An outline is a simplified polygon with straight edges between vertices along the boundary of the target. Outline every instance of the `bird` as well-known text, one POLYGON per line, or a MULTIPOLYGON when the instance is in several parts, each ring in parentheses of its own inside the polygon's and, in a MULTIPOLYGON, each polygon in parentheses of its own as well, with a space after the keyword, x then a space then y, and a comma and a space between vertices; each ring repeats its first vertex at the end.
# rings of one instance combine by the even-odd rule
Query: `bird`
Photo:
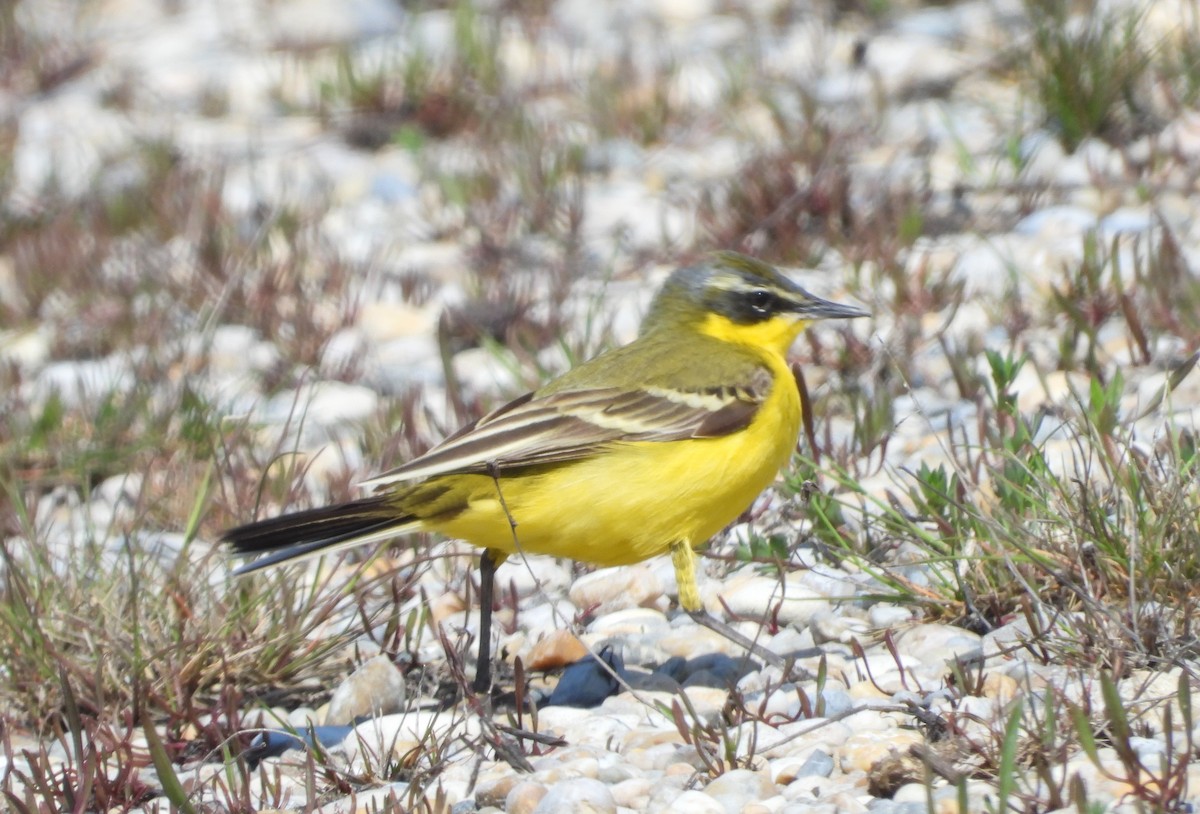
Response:
POLYGON ((797 337, 814 320, 868 317, 867 310, 818 298, 764 261, 732 251, 718 251, 672 272, 653 298, 635 339, 578 365, 557 378, 468 424, 422 455, 362 483, 369 495, 341 504, 303 510, 231 528, 221 535, 234 556, 253 558, 234 572, 240 575, 301 558, 383 541, 413 531, 433 531, 480 547, 480 624, 474 692, 485 693, 491 689, 490 627, 495 569, 513 554, 543 554, 601 566, 631 564, 669 553, 676 576, 679 606, 695 618, 706 617, 695 580, 696 550, 744 512, 787 464, 799 438, 804 404, 786 354, 797 337))

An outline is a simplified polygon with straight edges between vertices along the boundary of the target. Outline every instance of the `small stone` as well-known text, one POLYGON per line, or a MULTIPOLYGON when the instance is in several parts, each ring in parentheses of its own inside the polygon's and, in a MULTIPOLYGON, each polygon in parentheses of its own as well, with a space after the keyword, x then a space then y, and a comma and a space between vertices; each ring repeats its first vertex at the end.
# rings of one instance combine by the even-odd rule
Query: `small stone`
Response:
POLYGON ((832 608, 825 596, 797 581, 782 582, 778 579, 751 574, 725 584, 713 581, 703 593, 704 604, 710 613, 722 614, 728 606, 728 612, 740 618, 755 619, 776 618, 781 624, 801 626, 806 625, 816 613, 828 613, 832 608))
POLYGON ((431 619, 435 627, 454 614, 461 613, 467 609, 464 599, 455 591, 447 591, 437 596, 429 602, 428 606, 431 619))
POLYGON ((335 8, 317 0, 298 0, 285 7, 268 7, 274 12, 268 27, 280 45, 300 48, 350 44, 393 33, 398 30, 404 19, 404 10, 385 0, 352 0, 335 8))
POLYGON ((614 800, 618 807, 630 809, 644 809, 654 788, 654 782, 648 778, 642 777, 635 777, 622 781, 612 786, 611 790, 614 800))
POLYGON ((897 789, 892 798, 896 803, 918 803, 923 805, 926 801, 929 794, 929 790, 923 782, 912 782, 904 785, 897 789))
POLYGON ((1125 779, 1128 775, 1120 760, 1111 748, 1100 748, 1097 753, 1100 760, 1099 767, 1083 754, 1077 755, 1068 760, 1062 768, 1065 778, 1077 774, 1088 789, 1089 799, 1102 800, 1118 800, 1134 792, 1131 784, 1125 779))
POLYGON ((747 804, 779 795, 780 791, 767 773, 754 772, 746 769, 734 769, 717 777, 705 787, 704 793, 718 802, 726 812, 740 812, 747 804))
POLYGON ((524 558, 510 558, 496 576, 497 585, 507 590, 511 587, 515 590, 519 599, 534 596, 560 596, 571 582, 570 573, 560 562, 551 557, 539 556, 528 556, 524 558))
MULTIPOLYGON (((791 783, 784 790, 783 795, 786 800, 802 805, 809 804, 819 801, 828 804, 832 797, 853 784, 844 777, 835 778, 805 777, 791 783)), ((857 810, 866 810, 860 806, 857 810)))
POLYGON ((321 807, 321 811, 332 812, 338 814, 356 814, 368 812, 397 810, 402 802, 408 799, 409 783, 397 782, 388 785, 359 791, 352 796, 321 807))
POLYGON ((903 606, 886 603, 880 603, 868 609, 868 619, 873 627, 880 629, 893 628, 909 622, 913 617, 913 610, 903 606))
POLYGON ((818 712, 824 717, 836 717, 849 712, 856 704, 847 691, 836 688, 827 688, 820 693, 818 712))
POLYGON ((670 622, 662 612, 656 609, 637 607, 606 613, 597 617, 587 628, 588 633, 600 637, 632 636, 657 638, 670 630, 670 622))
POLYGON ((666 814, 726 814, 727 810, 722 804, 704 792, 695 790, 687 790, 678 795, 665 809, 660 809, 666 814))
POLYGON ((56 393, 64 407, 75 409, 110 392, 132 392, 135 384, 131 361, 114 356, 110 356, 101 359, 51 362, 41 369, 35 379, 28 395, 29 401, 40 402, 56 393))
POLYGON ((541 639, 533 645, 526 660, 526 666, 532 670, 555 670, 584 658, 588 655, 588 648, 572 633, 565 630, 556 630, 541 639))
POLYGON ((366 772, 368 766, 376 766, 390 756, 394 759, 409 755, 414 743, 427 743, 431 739, 445 740, 455 738, 469 739, 480 735, 481 727, 478 719, 464 718, 459 711, 451 709, 446 711, 418 710, 372 718, 355 726, 353 732, 340 744, 351 772, 366 772))
POLYGON ((989 632, 982 637, 981 646, 983 654, 990 657, 1007 651, 1027 640, 1033 635, 1029 620, 1023 617, 1018 617, 1012 621, 989 632))
MULTIPOLYGON (((818 747, 802 760, 792 759, 780 766, 774 778, 775 782, 781 785, 786 785, 798 779, 808 777, 828 777, 833 773, 834 763, 832 754, 818 747)), ((774 764, 771 770, 776 771, 774 764)))
POLYGON ((601 608, 607 611, 644 606, 663 594, 662 584, 649 569, 641 565, 633 565, 598 570, 577 579, 570 589, 569 598, 580 609, 601 608))
POLYGON ((983 690, 983 695, 1005 705, 1021 692, 1017 681, 1010 676, 998 673, 989 673, 984 677, 983 690))
POLYGON ((403 673, 385 656, 379 655, 368 660, 361 665, 337 687, 330 700, 324 722, 328 725, 351 724, 361 717, 371 715, 386 715, 403 709, 406 695, 403 673))
POLYGON ((370 351, 370 347, 362 332, 355 328, 345 328, 335 333, 326 343, 322 351, 317 369, 324 378, 337 378, 342 372, 353 369, 370 351))
POLYGON ((508 814, 531 814, 538 809, 542 801, 549 794, 549 789, 542 783, 526 780, 513 785, 504 802, 504 811, 508 814))
POLYGON ((831 811, 841 814, 866 814, 869 810, 860 799, 860 794, 856 791, 843 791, 828 797, 828 802, 832 807, 831 811))
POLYGON ((401 337, 371 346, 371 353, 363 375, 366 382, 385 394, 402 393, 416 385, 429 388, 438 383, 444 374, 439 361, 439 346, 432 337, 419 335, 401 337))
POLYGON ((700 720, 706 721, 710 725, 717 721, 728 700, 729 694, 728 690, 719 689, 702 686, 689 686, 684 691, 690 708, 700 720))
POLYGON ((846 599, 854 597, 858 589, 858 585, 849 574, 839 568, 833 567, 824 563, 819 562, 802 571, 793 579, 789 578, 789 592, 792 585, 806 587, 820 595, 833 599, 846 599))
POLYGON ((769 650, 783 657, 793 656, 800 658, 807 656, 813 656, 815 652, 815 643, 810 629, 806 627, 802 631, 791 627, 783 627, 775 635, 763 641, 764 646, 769 650))
POLYGON ((640 750, 644 750, 664 744, 677 745, 683 743, 683 737, 676 728, 659 728, 639 727, 625 734, 622 744, 622 752, 627 753, 640 750))
POLYGON ((497 806, 504 805, 506 799, 515 786, 521 781, 519 775, 510 774, 481 778, 475 787, 475 801, 478 807, 497 806))
POLYGON ((221 325, 214 329, 208 348, 208 366, 213 373, 240 374, 252 371, 264 371, 278 363, 278 351, 271 343, 263 341, 258 331, 250 327, 238 325, 221 325))
POLYGON ((533 810, 533 814, 617 814, 617 807, 609 788, 599 781, 589 778, 575 778, 558 782, 552 787, 533 810))
POLYGON ((578 616, 574 605, 564 598, 538 603, 536 598, 532 597, 518 602, 520 608, 519 615, 520 627, 518 631, 527 634, 530 647, 542 638, 556 631, 573 629, 571 621, 578 616))
MULTIPOLYGON (((32 329, 28 330, 0 330, 0 362, 13 364, 18 368, 28 372, 36 371, 48 361, 51 355, 51 348, 49 340, 49 331, 43 330, 32 329)), ((0 258, 0 270, 2 270, 4 258, 0 258)), ((2 296, 2 286, 0 286, 0 296, 2 296)))
MULTIPOLYGON (((299 707, 288 712, 286 718, 288 725, 299 730, 305 729, 318 724, 319 718, 315 710, 310 707, 299 707)), ((328 710, 328 705, 326 705, 326 713, 328 710)))
POLYGON ((887 757, 906 752, 908 747, 924 740, 918 733, 908 730, 893 729, 884 734, 877 732, 854 735, 841 746, 840 765, 843 772, 861 771, 865 772, 870 771, 875 764, 887 757))
POLYGON ((568 747, 560 751, 536 761, 534 765, 536 770, 535 779, 548 783, 555 783, 566 779, 581 778, 599 779, 599 762, 592 750, 578 747, 568 747))
POLYGON ((713 0, 657 0, 646 5, 647 12, 659 16, 669 26, 676 26, 681 27, 701 21, 718 13, 718 4, 713 0))
POLYGON ((915 656, 926 664, 939 666, 958 658, 971 658, 982 654, 982 639, 980 635, 955 626, 937 623, 929 623, 915 626, 900 633, 896 638, 896 646, 901 653, 915 656))
POLYGON ((308 448, 319 447, 337 438, 342 431, 363 421, 375 414, 380 398, 377 392, 367 387, 326 380, 303 385, 293 390, 286 390, 269 399, 257 413, 255 418, 269 425, 289 426, 303 418, 300 430, 301 443, 308 448))
POLYGON ((674 628, 661 638, 658 645, 668 655, 690 658, 718 652, 733 655, 737 655, 742 653, 739 647, 727 638, 718 633, 691 623, 674 628))
MULTIPOLYGON (((465 392, 491 394, 509 392, 518 388, 522 384, 510 367, 496 364, 494 351, 480 347, 472 347, 454 354, 453 365, 455 374, 465 392)), ((419 344, 413 347, 419 353, 419 344)))
POLYGON ((1096 226, 1097 218, 1094 213, 1081 207, 1064 205, 1043 208, 1022 219, 1013 230, 1018 234, 1036 236, 1072 234, 1080 234, 1096 226))
POLYGON ((600 742, 599 747, 604 751, 596 757, 597 770, 594 776, 611 787, 616 784, 627 780, 641 777, 640 773, 620 756, 608 748, 609 742, 600 742))
POLYGON ((582 709, 567 707, 547 707, 539 711, 539 726, 543 731, 552 732, 559 734, 567 728, 579 724, 586 724, 593 719, 593 713, 582 709))
POLYGON ((875 799, 869 808, 870 814, 929 814, 928 809, 924 802, 903 802, 892 799, 875 799))
POLYGON ((1144 208, 1123 207, 1102 218, 1099 224, 1099 232, 1110 239, 1120 234, 1140 234, 1149 231, 1156 223, 1155 217, 1148 207, 1144 208))
MULTIPOLYGON (((663 773, 656 783, 644 810, 650 812, 659 812, 668 810, 668 808, 682 792, 682 785, 687 782, 688 776, 680 774, 676 775, 670 775, 663 773)), ((665 765, 658 768, 666 768, 665 765)))
POLYGON ((832 613, 814 615, 810 627, 814 640, 818 645, 831 642, 843 644, 848 644, 852 641, 856 640, 865 645, 870 641, 870 625, 864 620, 832 613))

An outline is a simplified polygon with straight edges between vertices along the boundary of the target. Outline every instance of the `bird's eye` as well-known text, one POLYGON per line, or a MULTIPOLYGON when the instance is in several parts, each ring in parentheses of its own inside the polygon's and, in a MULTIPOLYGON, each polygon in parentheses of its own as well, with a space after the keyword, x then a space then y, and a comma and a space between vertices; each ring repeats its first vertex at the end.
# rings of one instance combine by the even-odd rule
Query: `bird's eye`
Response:
POLYGON ((756 314, 765 315, 770 314, 776 302, 776 298, 774 294, 767 290, 763 289, 757 289, 748 293, 748 299, 750 307, 756 314))

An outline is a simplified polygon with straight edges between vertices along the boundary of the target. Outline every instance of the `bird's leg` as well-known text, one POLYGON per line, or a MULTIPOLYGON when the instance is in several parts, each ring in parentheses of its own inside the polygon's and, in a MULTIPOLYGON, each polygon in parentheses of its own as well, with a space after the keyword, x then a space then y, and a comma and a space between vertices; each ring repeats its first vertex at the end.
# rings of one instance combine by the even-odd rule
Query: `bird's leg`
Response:
POLYGON ((702 605, 695 579, 695 553, 688 541, 682 540, 671 544, 671 554, 678 587, 680 605, 694 621, 728 639, 769 664, 783 670, 785 680, 792 671, 792 662, 767 649, 707 612, 702 605))
MULTIPOLYGON (((478 649, 477 668, 473 689, 478 694, 488 693, 491 688, 490 640, 491 618, 494 590, 494 575, 497 565, 504 561, 507 556, 504 552, 485 548, 480 565, 481 584, 480 591, 480 640, 478 649)), ((517 536, 517 523, 509 509, 501 487, 500 476, 500 467, 497 461, 487 461, 487 470, 494 483, 498 499, 508 521, 516 552, 521 550, 517 536)))
POLYGON ((480 559, 480 618, 478 651, 476 675, 472 687, 473 691, 478 694, 489 693, 491 686, 491 668, 490 655, 491 619, 494 591, 494 577, 496 562, 490 549, 485 549, 480 559))
POLYGON ((695 577, 695 553, 687 540, 675 541, 671 546, 671 555, 678 587, 679 602, 683 609, 692 614, 702 609, 695 577))

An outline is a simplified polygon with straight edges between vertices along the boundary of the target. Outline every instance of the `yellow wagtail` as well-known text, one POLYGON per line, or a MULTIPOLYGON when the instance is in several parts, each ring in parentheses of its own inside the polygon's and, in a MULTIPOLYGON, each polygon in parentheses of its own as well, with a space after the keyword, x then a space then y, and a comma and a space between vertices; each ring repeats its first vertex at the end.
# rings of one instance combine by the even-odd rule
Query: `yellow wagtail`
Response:
POLYGON ((374 542, 415 530, 434 531, 481 546, 481 625, 475 691, 484 692, 490 685, 490 620, 494 568, 515 552, 547 554, 605 566, 633 563, 670 551, 677 579, 680 605, 695 617, 702 608, 695 580, 694 551, 746 509, 788 461, 800 432, 802 403, 785 355, 795 338, 813 319, 865 317, 865 310, 816 298, 761 261, 732 252, 722 252, 671 274, 657 295, 634 342, 602 354, 465 427, 422 456, 366 482, 374 494, 348 503, 298 512, 233 528, 222 535, 237 555, 266 555, 238 569, 243 573, 301 557, 374 542))

